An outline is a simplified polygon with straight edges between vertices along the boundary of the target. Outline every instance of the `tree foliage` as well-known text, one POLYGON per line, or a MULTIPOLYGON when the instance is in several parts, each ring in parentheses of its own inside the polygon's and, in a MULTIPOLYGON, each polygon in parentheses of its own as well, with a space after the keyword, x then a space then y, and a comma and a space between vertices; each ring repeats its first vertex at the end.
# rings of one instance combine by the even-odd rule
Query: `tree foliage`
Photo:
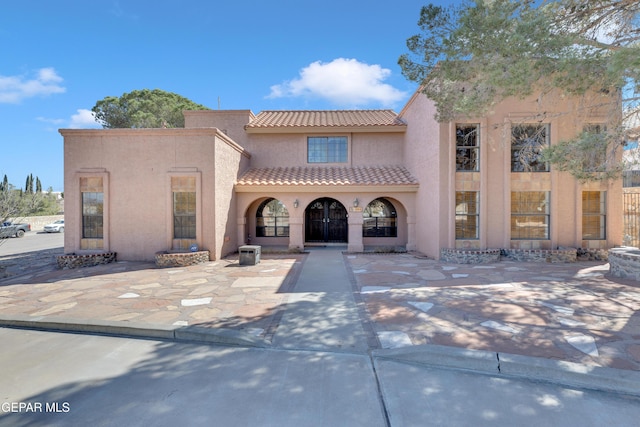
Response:
POLYGON ((119 97, 110 96, 98 101, 92 109, 97 122, 105 128, 173 128, 184 127, 184 117, 182 113, 185 110, 207 110, 208 108, 176 94, 156 89, 155 90, 143 89, 125 93, 119 97))
POLYGON ((11 219, 16 220, 23 217, 33 215, 53 215, 57 214, 59 209, 55 195, 51 194, 53 189, 49 188, 46 193, 42 191, 39 178, 34 178, 32 174, 27 176, 25 191, 12 185, 5 174, 0 186, 0 223, 11 219), (32 191, 33 182, 36 182, 36 191, 32 191))
POLYGON ((422 8, 418 23, 421 33, 406 40, 409 53, 400 56, 399 64, 407 78, 420 84, 425 94, 436 103, 438 120, 447 121, 459 117, 481 116, 490 113, 493 106, 509 97, 525 98, 536 94, 540 98, 553 93, 581 98, 584 111, 602 106, 603 101, 619 103, 622 94, 625 113, 611 119, 612 126, 596 135, 586 132, 553 153, 547 153, 547 159, 582 179, 607 179, 615 176, 620 167, 614 161, 629 132, 640 123, 632 117, 637 114, 640 89, 640 3, 636 0, 568 0, 546 1, 522 0, 475 0, 459 6, 444 7, 431 4, 422 8), (578 165, 593 163, 594 159, 584 157, 596 152, 599 157, 603 148, 608 152, 606 167, 595 168, 587 174, 578 165), (596 144, 596 150, 584 151, 584 147, 596 144), (593 96, 593 92, 612 95, 607 97, 593 96))

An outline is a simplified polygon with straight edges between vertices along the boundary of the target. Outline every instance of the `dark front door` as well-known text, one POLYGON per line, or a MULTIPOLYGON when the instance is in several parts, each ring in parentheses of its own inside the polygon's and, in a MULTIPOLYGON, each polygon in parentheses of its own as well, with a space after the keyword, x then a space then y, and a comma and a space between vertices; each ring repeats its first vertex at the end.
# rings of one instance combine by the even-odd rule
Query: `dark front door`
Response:
POLYGON ((347 243, 348 235, 348 227, 347 212, 343 205, 335 199, 327 198, 314 200, 306 209, 305 222, 306 242, 347 243))

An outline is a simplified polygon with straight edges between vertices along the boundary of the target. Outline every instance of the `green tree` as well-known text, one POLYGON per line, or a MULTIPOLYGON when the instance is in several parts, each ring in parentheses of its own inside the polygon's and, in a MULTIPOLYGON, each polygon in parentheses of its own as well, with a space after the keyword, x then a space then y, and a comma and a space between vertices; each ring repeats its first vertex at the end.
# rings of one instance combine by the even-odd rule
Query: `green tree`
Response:
POLYGON ((406 40, 410 52, 399 57, 399 64, 407 78, 420 84, 423 92, 436 103, 438 120, 447 121, 457 117, 481 116, 489 113, 494 105, 509 97, 548 96, 552 94, 579 97, 585 112, 601 106, 604 100, 618 104, 622 95, 623 113, 611 118, 611 125, 603 132, 588 132, 547 150, 546 158, 561 170, 566 170, 583 180, 591 180, 615 178, 621 169, 620 163, 615 161, 630 129, 638 125, 637 116, 640 91, 640 3, 636 0, 566 0, 549 1, 519 0, 475 0, 459 6, 444 7, 431 4, 422 8, 418 23, 421 33, 406 40), (593 96, 608 92, 609 97, 593 96), (592 166, 584 169, 584 163, 592 166))
POLYGON ((185 110, 207 110, 208 108, 176 94, 156 89, 155 90, 143 89, 125 93, 119 97, 110 96, 98 101, 92 109, 97 122, 105 128, 160 128, 164 127, 173 128, 184 127, 184 117, 182 113, 185 110))
POLYGON ((9 181, 6 175, 0 184, 0 223, 9 220, 18 221, 20 218, 31 215, 53 215, 58 213, 58 206, 56 198, 53 194, 51 188, 45 193, 41 191, 40 179, 36 177, 35 183, 37 190, 33 191, 34 180, 32 174, 28 174, 26 182, 25 191, 12 185, 9 181))
POLYGON ((28 175, 26 179, 25 188, 24 192, 27 194, 33 194, 33 175, 31 174, 29 175, 28 175))

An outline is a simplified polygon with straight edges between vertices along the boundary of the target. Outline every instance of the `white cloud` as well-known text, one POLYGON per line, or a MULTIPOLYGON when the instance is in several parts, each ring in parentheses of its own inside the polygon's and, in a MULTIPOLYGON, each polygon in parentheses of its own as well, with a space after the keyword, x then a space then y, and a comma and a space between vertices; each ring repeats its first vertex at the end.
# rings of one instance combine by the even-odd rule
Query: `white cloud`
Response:
POLYGON ((82 128, 103 128, 100 124, 96 122, 94 114, 91 110, 83 109, 78 109, 76 114, 71 116, 71 120, 69 124, 69 128, 75 129, 82 128))
POLYGON ((65 92, 66 88, 61 85, 63 79, 58 76, 54 68, 43 68, 36 71, 35 76, 28 77, 23 75, 15 76, 4 76, 0 75, 0 103, 18 103, 25 99, 40 96, 45 96, 65 92))
POLYGON ((36 120, 51 125, 46 127, 46 130, 54 132, 59 128, 81 129, 102 128, 100 124, 95 121, 94 114, 91 110, 83 109, 78 109, 76 114, 74 114, 68 119, 61 119, 41 117, 37 117, 36 120))
POLYGON ((323 98, 337 105, 353 107, 374 104, 386 106, 394 105, 405 98, 407 94, 383 82, 391 75, 391 71, 378 65, 371 65, 352 59, 338 58, 328 63, 314 62, 301 70, 298 78, 271 87, 271 92, 268 98, 297 97, 323 98))

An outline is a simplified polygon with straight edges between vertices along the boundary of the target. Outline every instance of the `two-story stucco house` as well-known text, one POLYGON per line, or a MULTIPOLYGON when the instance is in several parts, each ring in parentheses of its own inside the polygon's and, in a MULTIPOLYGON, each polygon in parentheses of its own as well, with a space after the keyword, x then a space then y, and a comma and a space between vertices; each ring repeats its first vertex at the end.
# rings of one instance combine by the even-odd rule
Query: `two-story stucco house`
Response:
POLYGON ((537 99, 503 101, 486 117, 441 123, 434 120, 435 104, 417 92, 399 114, 389 110, 303 111, 265 111, 255 115, 249 110, 185 111, 185 129, 148 129, 60 130, 64 138, 65 184, 65 253, 112 251, 122 260, 153 260, 156 252, 186 249, 194 244, 209 251, 211 259, 217 259, 247 244, 301 248, 311 245, 337 243, 356 253, 372 247, 399 247, 439 259, 441 248, 487 249, 492 248, 550 249, 562 247, 605 249, 621 243, 622 233, 621 203, 622 186, 620 182, 584 184, 540 161, 539 148, 572 136, 588 127, 605 127, 611 112, 577 113, 578 107, 568 99, 554 99, 545 103, 537 99))

